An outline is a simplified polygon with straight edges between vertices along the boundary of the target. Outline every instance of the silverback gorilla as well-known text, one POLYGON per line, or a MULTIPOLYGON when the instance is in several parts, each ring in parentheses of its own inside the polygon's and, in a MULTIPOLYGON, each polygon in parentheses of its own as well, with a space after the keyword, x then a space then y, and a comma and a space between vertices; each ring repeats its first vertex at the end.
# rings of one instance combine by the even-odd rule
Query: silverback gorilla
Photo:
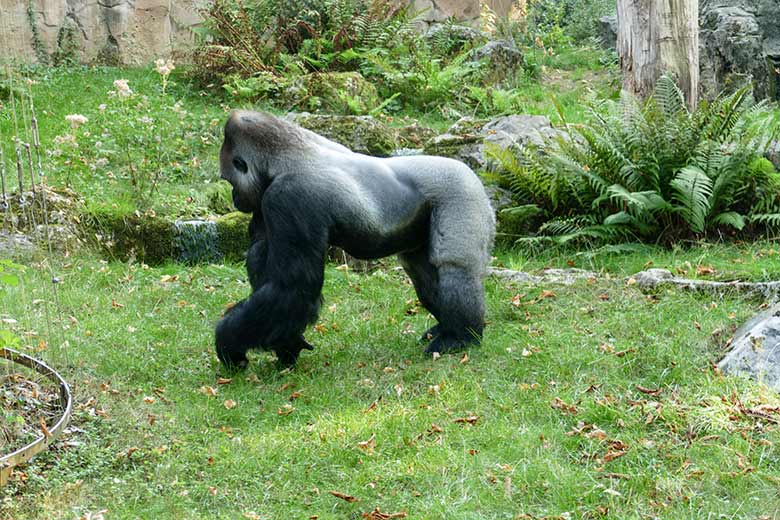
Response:
POLYGON ((220 157, 221 177, 233 185, 232 198, 237 209, 254 215, 249 228, 252 244, 247 254, 247 270, 253 294, 233 307, 216 326, 216 352, 222 364, 243 368, 247 364, 246 351, 255 348, 275 351, 281 366, 293 365, 302 350, 313 348, 302 338, 305 328, 317 320, 321 299, 327 245, 336 245, 358 259, 374 259, 396 254, 412 281, 420 301, 439 322, 423 336, 432 340, 425 352, 444 352, 480 342, 484 326, 483 280, 495 231, 495 218, 480 180, 465 164, 451 159, 427 156, 377 158, 359 154, 308 130, 270 115, 246 111, 235 111, 226 123, 220 157))

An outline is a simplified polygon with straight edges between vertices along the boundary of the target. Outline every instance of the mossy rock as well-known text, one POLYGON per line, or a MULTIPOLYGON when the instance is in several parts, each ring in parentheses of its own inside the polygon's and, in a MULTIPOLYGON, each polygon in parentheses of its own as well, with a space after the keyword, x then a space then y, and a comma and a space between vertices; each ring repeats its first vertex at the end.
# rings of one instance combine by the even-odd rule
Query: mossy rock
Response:
POLYGON ((232 189, 230 185, 224 182, 220 182, 209 187, 207 195, 207 207, 213 214, 220 215, 225 215, 236 211, 232 198, 232 189))
POLYGON ((396 134, 393 129, 370 116, 354 116, 320 115, 302 113, 291 115, 290 119, 301 126, 341 144, 356 152, 374 156, 383 157, 389 156, 396 147, 396 134))
POLYGON ((151 265, 163 263, 173 258, 175 253, 175 229, 172 221, 156 216, 153 212, 123 214, 107 207, 90 209, 81 218, 86 240, 96 246, 111 258, 115 258, 125 261, 132 257, 151 265))
POLYGON ((217 230, 218 249, 223 255, 225 260, 236 262, 243 260, 250 245, 248 227, 252 217, 251 215, 235 211, 222 216, 216 220, 217 230))
POLYGON ((308 110, 355 114, 364 114, 378 106, 380 102, 376 87, 368 81, 358 72, 329 72, 308 74, 296 79, 295 84, 286 90, 296 97, 305 92, 305 99, 295 100, 289 100, 308 110))

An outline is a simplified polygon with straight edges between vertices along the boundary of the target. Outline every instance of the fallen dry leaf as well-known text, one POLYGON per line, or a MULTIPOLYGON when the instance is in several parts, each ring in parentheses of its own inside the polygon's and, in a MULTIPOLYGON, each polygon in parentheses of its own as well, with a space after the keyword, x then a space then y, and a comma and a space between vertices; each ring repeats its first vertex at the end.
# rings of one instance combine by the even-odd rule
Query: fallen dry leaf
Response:
POLYGON ((382 513, 378 507, 372 511, 367 513, 362 513, 363 518, 370 520, 388 520, 398 518, 407 518, 407 512, 387 513, 382 513))
POLYGON ((373 454, 374 450, 376 446, 375 434, 372 434, 368 440, 359 442, 357 443, 357 447, 369 454, 373 454))
POLYGON ((277 410, 278 415, 282 416, 286 416, 289 415, 295 411, 295 409, 292 405, 288 404, 285 404, 277 410))
POLYGON ((475 425, 478 420, 479 420, 479 416, 473 415, 457 418, 452 421, 455 423, 462 424, 467 423, 473 425, 475 425))
POLYGON ((232 378, 227 378, 219 377, 217 380, 217 384, 220 385, 226 385, 232 383, 232 378))
POLYGON ((657 396, 662 393, 663 388, 653 389, 648 388, 640 385, 635 385, 636 390, 637 390, 642 393, 653 396, 657 396))
POLYGON ((213 387, 209 386, 202 386, 199 391, 204 394, 210 397, 213 397, 217 395, 217 389, 213 387))
POLYGON ((228 399, 223 402, 223 406, 227 409, 230 410, 236 407, 237 405, 236 401, 232 400, 233 399, 228 399))
POLYGON ((353 496, 349 495, 336 491, 329 491, 330 494, 336 497, 346 501, 352 503, 359 501, 359 499, 353 496))

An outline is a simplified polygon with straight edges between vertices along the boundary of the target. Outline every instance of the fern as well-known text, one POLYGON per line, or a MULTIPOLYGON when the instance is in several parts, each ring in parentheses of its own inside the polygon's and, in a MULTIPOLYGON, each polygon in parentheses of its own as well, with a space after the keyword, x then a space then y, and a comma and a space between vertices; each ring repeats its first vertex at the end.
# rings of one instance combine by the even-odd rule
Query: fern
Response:
POLYGON ((541 149, 526 149, 520 155, 505 151, 491 151, 490 155, 499 163, 499 173, 521 204, 533 203, 544 209, 550 220, 538 230, 539 236, 556 236, 565 241, 587 239, 614 243, 637 238, 668 243, 680 238, 702 235, 721 227, 743 230, 780 226, 780 173, 762 156, 770 142, 780 134, 779 116, 771 111, 765 103, 753 103, 747 88, 703 103, 694 112, 688 109, 681 91, 671 78, 663 77, 658 83, 653 95, 642 103, 625 94, 618 102, 605 102, 591 106, 589 124, 568 128, 577 135, 567 140, 561 139, 548 143, 541 149))

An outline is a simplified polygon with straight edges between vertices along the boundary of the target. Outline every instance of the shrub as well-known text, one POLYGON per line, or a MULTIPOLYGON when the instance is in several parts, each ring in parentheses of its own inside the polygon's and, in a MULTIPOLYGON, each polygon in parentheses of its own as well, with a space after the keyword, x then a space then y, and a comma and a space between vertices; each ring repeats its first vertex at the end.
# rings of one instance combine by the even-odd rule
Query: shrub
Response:
POLYGON ((502 164, 501 175, 523 206, 537 206, 549 219, 539 230, 540 236, 557 237, 558 241, 587 238, 613 242, 635 239, 668 243, 717 231, 741 231, 748 226, 780 225, 780 176, 763 154, 778 132, 776 116, 764 103, 754 104, 747 88, 702 104, 693 113, 687 109, 682 92, 671 78, 663 77, 658 83, 654 94, 642 104, 626 94, 620 102, 606 102, 601 110, 593 109, 590 123, 580 127, 569 127, 573 135, 568 139, 561 138, 543 150, 526 149, 520 158, 508 151, 492 149, 490 153, 502 164))

